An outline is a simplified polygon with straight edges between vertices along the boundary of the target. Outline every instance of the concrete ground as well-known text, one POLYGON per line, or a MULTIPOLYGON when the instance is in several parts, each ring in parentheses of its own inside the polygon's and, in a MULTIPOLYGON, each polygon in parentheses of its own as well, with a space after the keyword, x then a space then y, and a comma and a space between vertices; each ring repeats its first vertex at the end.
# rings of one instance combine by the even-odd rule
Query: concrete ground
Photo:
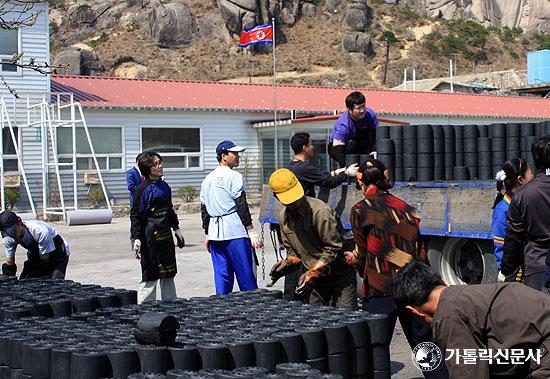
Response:
MULTIPOLYGON (((131 251, 129 236, 130 223, 128 218, 118 218, 108 225, 67 226, 59 222, 54 225, 70 245, 71 255, 66 278, 83 283, 92 283, 119 288, 136 289, 141 277, 139 261, 135 259, 131 251)), ((183 230, 187 246, 177 252, 178 273, 175 279, 179 297, 209 296, 215 293, 213 281, 213 270, 209 254, 204 247, 204 233, 201 227, 201 219, 199 214, 179 214, 180 226, 183 230)), ((411 358, 411 350, 398 323, 394 334, 391 346, 392 378, 422 378, 421 372, 414 367, 411 358)), ((260 264, 258 271, 258 286, 264 288, 269 281, 269 271, 276 260, 274 250, 270 242, 269 231, 266 226, 265 237, 265 278, 260 264)), ((25 250, 18 248, 17 259, 21 270, 24 259, 25 250)), ((274 288, 281 289, 283 281, 281 280, 274 288)), ((261 265, 262 253, 258 251, 258 256, 261 265)), ((257 209, 255 215, 253 211, 253 219, 257 219, 257 209)), ((259 223, 254 226, 260 232, 259 223)), ((239 288, 235 282, 235 290, 239 288)))

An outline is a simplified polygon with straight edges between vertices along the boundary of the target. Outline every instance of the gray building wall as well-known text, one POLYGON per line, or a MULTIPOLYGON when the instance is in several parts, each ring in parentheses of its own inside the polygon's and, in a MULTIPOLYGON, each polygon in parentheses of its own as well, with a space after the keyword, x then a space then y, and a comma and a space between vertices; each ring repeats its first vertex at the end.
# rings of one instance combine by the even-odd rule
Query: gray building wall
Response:
MULTIPOLYGON (((33 12, 40 12, 34 24, 29 27, 24 27, 20 29, 20 44, 19 49, 23 54, 22 59, 22 63, 28 63, 33 57, 37 63, 50 63, 49 47, 48 14, 48 6, 47 2, 38 2, 34 4, 33 12)), ((23 99, 30 92, 34 99, 41 98, 43 94, 50 92, 50 77, 33 70, 20 68, 18 72, 1 72, 9 86, 16 90, 19 96, 23 99)), ((14 103, 15 99, 6 86, 0 84, 0 94, 4 99, 13 120, 22 121, 26 120, 26 111, 24 102, 20 100, 15 112, 14 109, 14 103)), ((12 15, 9 14, 2 16, 8 20, 13 17, 18 17, 17 12, 12 15)))
MULTIPOLYGON (((160 111, 145 110, 141 111, 108 110, 88 108, 84 110, 87 124, 89 128, 111 127, 122 127, 123 155, 123 164, 121 169, 102 171, 103 176, 109 196, 117 204, 124 204, 129 202, 129 195, 126 184, 126 171, 133 166, 135 157, 141 150, 141 128, 146 127, 199 127, 201 131, 201 150, 200 167, 183 169, 170 167, 165 165, 165 179, 174 192, 179 188, 185 185, 190 185, 199 189, 204 177, 218 165, 215 153, 215 149, 218 143, 226 139, 232 140, 239 145, 247 147, 246 153, 241 154, 240 166, 236 169, 242 173, 248 170, 247 181, 247 192, 252 193, 260 193, 260 182, 261 162, 257 131, 251 128, 251 122, 257 120, 268 119, 272 116, 264 113, 160 111), (248 155, 248 165, 244 162, 248 155)), ((62 174, 62 182, 65 199, 72 204, 73 193, 72 170, 62 174)), ((79 201, 86 200, 89 186, 84 184, 84 170, 77 170, 77 177, 79 201)), ((41 192, 41 185, 33 178, 33 196, 36 191, 41 192)))

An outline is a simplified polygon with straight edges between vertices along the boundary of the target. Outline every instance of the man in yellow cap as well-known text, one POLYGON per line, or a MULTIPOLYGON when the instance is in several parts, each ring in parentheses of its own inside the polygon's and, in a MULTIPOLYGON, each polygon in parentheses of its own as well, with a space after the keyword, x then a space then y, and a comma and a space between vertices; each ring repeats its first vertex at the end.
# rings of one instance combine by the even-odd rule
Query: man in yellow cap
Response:
POLYGON ((303 265, 305 273, 300 276, 296 290, 297 294, 310 294, 309 303, 343 307, 356 308, 356 281, 355 270, 346 263, 343 253, 342 235, 344 231, 333 210, 323 201, 310 197, 304 196, 304 190, 296 176, 289 169, 284 168, 274 171, 269 180, 269 184, 275 196, 285 206, 280 214, 279 219, 284 246, 288 254, 287 258, 276 263, 271 271, 271 278, 275 281, 303 265))

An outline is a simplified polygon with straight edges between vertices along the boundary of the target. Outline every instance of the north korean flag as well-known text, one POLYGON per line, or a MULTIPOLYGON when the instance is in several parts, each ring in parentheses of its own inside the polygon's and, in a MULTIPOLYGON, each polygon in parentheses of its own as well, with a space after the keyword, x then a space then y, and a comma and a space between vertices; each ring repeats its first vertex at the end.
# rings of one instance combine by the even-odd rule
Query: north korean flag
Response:
POLYGON ((273 29, 271 24, 265 24, 242 30, 242 34, 241 32, 239 47, 245 47, 251 44, 273 44, 273 29))

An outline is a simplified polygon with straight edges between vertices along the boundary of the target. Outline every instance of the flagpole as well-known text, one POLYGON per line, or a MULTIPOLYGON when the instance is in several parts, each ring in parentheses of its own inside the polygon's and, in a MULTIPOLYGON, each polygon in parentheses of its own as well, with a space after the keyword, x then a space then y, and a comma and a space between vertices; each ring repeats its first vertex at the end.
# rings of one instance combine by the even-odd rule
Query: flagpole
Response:
POLYGON ((272 26, 273 42, 272 46, 273 56, 273 91, 274 113, 274 139, 275 161, 275 169, 277 169, 279 164, 278 155, 278 143, 277 120, 277 109, 276 86, 276 55, 275 51, 276 47, 276 36, 275 19, 276 18, 272 17, 272 26))

